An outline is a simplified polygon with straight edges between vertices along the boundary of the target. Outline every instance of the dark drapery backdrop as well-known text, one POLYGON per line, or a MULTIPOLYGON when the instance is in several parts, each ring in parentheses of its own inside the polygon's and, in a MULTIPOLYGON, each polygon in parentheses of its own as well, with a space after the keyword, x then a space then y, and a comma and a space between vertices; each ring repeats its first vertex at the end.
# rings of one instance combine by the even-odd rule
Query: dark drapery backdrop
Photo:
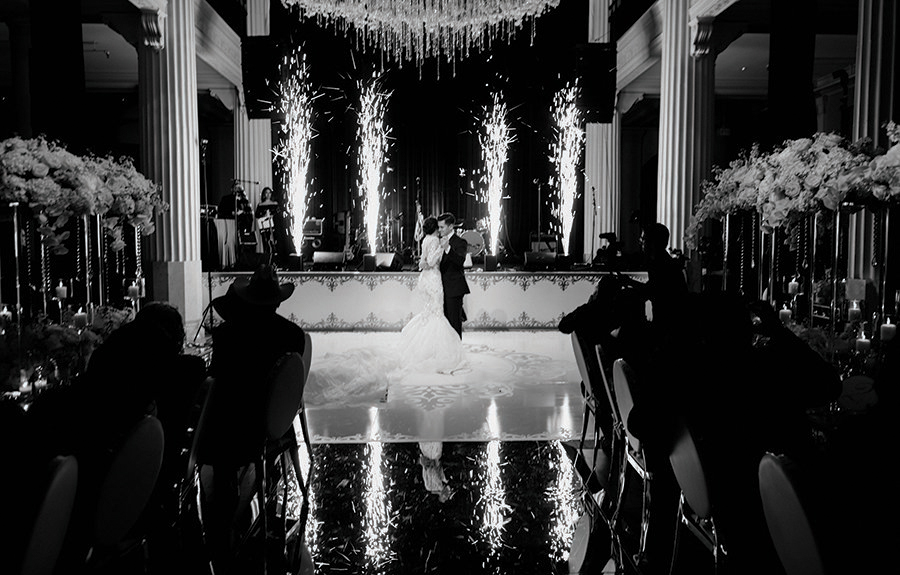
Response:
MULTIPOLYGON (((386 92, 391 92, 386 119, 392 139, 384 181, 383 217, 393 216, 394 248, 411 246, 415 223, 415 200, 420 199, 425 216, 451 210, 468 230, 476 227, 476 220, 487 215, 486 206, 475 198, 480 187, 483 161, 477 135, 485 106, 490 102, 492 89, 502 91, 516 140, 510 145, 505 179, 506 195, 503 205, 506 234, 501 230, 501 244, 514 255, 527 251, 530 232, 550 231, 549 183, 552 172, 549 155, 552 138, 552 95, 575 77, 575 45, 587 40, 588 0, 562 0, 559 7, 536 20, 533 41, 527 27, 509 46, 502 42, 486 53, 475 54, 456 64, 454 76, 451 64, 442 62, 439 79, 433 58, 420 70, 413 64, 382 64, 379 52, 354 50, 352 40, 314 23, 302 20, 273 1, 272 33, 287 51, 299 45, 307 57, 312 88, 317 92, 310 172, 312 192, 311 215, 325 219, 327 227, 336 213, 350 208, 353 228, 359 224, 356 106, 359 100, 358 81, 378 75, 386 92)), ((325 249, 341 249, 344 238, 334 234, 325 249)), ((579 236, 571 244, 581 245, 579 236)), ((278 131, 277 117, 273 131, 278 131)))

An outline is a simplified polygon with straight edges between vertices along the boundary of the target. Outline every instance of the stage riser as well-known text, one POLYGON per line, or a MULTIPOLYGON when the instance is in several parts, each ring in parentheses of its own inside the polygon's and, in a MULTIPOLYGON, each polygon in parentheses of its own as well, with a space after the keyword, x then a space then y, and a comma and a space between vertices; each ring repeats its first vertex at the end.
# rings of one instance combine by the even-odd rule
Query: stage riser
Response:
MULTIPOLYGON (((292 296, 279 307, 279 313, 309 331, 400 331, 410 318, 421 309, 422 303, 415 290, 418 274, 413 272, 285 272, 278 275, 282 282, 292 282, 296 287, 292 296)), ((463 330, 555 330, 561 317, 587 301, 604 272, 468 272, 466 276, 471 292, 464 299, 464 308, 468 319, 463 326, 463 330)), ((213 273, 211 278, 213 298, 223 295, 233 280, 249 273, 213 273)), ((646 281, 646 273, 636 272, 627 274, 640 281, 646 281)), ((208 291, 204 289, 204 299, 208 299, 208 291)))

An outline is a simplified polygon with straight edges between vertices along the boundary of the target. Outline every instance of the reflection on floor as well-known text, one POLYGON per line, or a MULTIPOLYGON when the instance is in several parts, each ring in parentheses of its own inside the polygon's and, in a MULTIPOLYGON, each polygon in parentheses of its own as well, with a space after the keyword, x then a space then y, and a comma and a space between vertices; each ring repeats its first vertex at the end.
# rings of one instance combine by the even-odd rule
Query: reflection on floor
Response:
POLYGON ((310 516, 306 531, 306 541, 316 565, 316 573, 439 573, 504 574, 568 573, 567 561, 576 521, 584 510, 579 495, 580 482, 560 442, 492 442, 484 443, 384 443, 315 445, 313 449, 315 465, 310 516))
MULTIPOLYGON (((580 432, 582 406, 580 384, 569 336, 553 331, 464 332, 463 341, 467 351, 468 368, 448 375, 440 374, 409 376, 390 385, 385 399, 368 404, 354 405, 352 401, 336 402, 323 405, 308 404, 307 418, 313 443, 407 442, 414 441, 564 440, 575 438, 580 432)), ((312 366, 327 353, 340 353, 351 348, 389 345, 399 334, 374 332, 356 333, 313 332, 311 336, 313 344, 312 366)))

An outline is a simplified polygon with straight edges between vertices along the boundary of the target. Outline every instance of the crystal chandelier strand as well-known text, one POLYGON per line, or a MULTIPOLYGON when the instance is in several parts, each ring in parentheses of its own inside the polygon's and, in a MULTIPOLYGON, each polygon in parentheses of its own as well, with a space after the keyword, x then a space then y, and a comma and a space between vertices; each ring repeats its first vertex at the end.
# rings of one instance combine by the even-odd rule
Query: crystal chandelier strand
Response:
POLYGON ((425 58, 437 57, 439 71, 442 58, 453 66, 471 53, 487 50, 496 42, 510 43, 525 26, 529 27, 530 41, 534 41, 534 20, 560 4, 558 0, 281 0, 286 7, 296 6, 301 18, 314 20, 320 27, 330 27, 338 33, 352 34, 358 47, 364 50, 377 49, 388 54, 382 54, 382 62, 414 62, 420 71, 425 58))

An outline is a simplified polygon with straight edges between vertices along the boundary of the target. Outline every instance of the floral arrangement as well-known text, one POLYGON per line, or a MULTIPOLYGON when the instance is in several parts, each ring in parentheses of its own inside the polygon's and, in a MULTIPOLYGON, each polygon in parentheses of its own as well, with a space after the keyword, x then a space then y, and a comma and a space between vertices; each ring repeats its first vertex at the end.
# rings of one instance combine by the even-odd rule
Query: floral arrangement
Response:
POLYGON ((122 227, 125 222, 140 227, 145 235, 154 232, 153 216, 168 208, 159 195, 158 186, 137 171, 130 159, 101 158, 90 156, 83 158, 68 151, 59 143, 49 141, 42 137, 27 139, 14 137, 0 142, 0 201, 25 203, 33 210, 43 242, 54 254, 61 255, 69 252, 64 243, 70 235, 68 231, 62 231, 71 218, 87 215, 107 216, 104 223, 107 233, 113 238, 112 247, 116 252, 125 246, 122 236, 122 227))
POLYGON ((868 138, 852 143, 837 134, 818 133, 809 138, 790 140, 768 153, 761 153, 757 145, 724 169, 714 169, 712 178, 701 184, 702 197, 685 232, 685 240, 690 247, 695 247, 703 221, 754 208, 761 216, 761 228, 768 231, 787 225, 800 217, 819 210, 835 211, 846 201, 864 203, 887 201, 900 195, 900 127, 891 122, 885 125, 892 147, 879 155, 868 138))

